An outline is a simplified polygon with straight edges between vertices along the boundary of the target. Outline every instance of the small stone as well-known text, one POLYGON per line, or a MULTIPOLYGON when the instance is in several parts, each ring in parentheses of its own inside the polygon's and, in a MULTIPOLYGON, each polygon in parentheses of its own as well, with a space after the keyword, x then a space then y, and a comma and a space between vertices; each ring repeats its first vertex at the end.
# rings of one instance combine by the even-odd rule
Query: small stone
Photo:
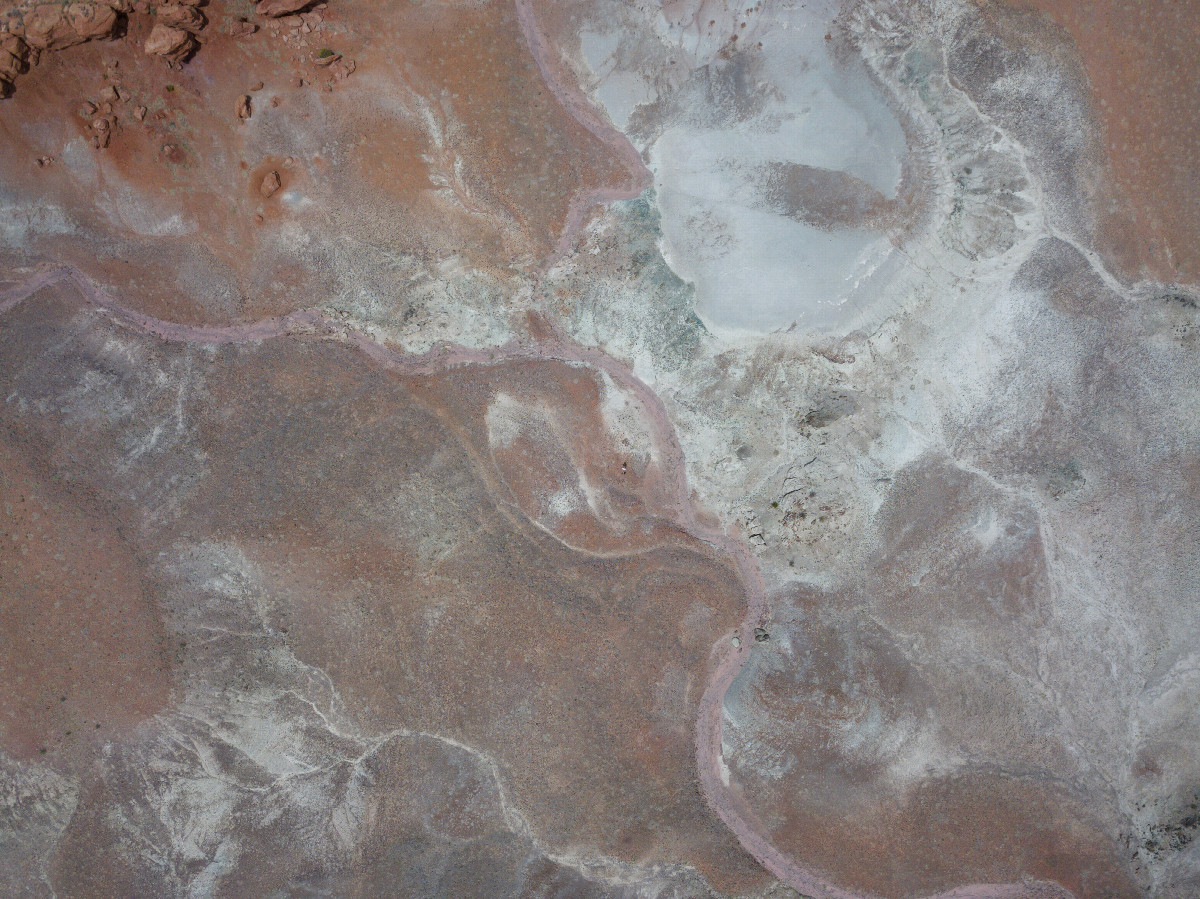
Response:
POLYGON ((276 108, 280 106, 281 101, 278 96, 274 96, 271 98, 270 105, 272 108, 276 108))
POLYGON ((259 91, 263 89, 265 85, 261 80, 249 89, 253 92, 259 91))
POLYGON ((281 187, 281 182, 279 174, 275 171, 270 171, 263 179, 259 186, 259 193, 264 199, 269 198, 275 194, 281 187))
POLYGON ((96 112, 98 108, 95 104, 89 101, 84 101, 80 108, 80 115, 85 118, 93 116, 96 112))
POLYGON ((140 122, 144 120, 148 110, 146 106, 136 106, 133 113, 135 119, 140 122))
POLYGON ((112 84, 101 91, 100 99, 109 103, 116 103, 120 98, 120 93, 117 87, 112 84))
POLYGON ((770 634, 763 628, 759 627, 754 629, 754 638, 756 642, 760 643, 767 642, 770 638, 770 634))
POLYGON ((236 114, 239 120, 244 122, 251 117, 252 113, 251 99, 249 95, 244 95, 239 98, 236 109, 236 114))
POLYGON ((36 161, 39 168, 44 168, 52 165, 55 161, 54 157, 46 155, 42 155, 36 161))
POLYGON ((262 224, 264 221, 264 216, 261 214, 256 214, 254 217, 254 221, 259 224, 262 224))
POLYGON ((92 139, 93 146, 97 149, 102 149, 108 146, 111 138, 111 124, 107 119, 99 118, 92 123, 92 127, 95 133, 92 139))
POLYGON ((737 636, 733 636, 731 640, 732 646, 735 648, 739 648, 741 644, 741 639, 737 636))
POLYGON ((229 25, 229 32, 231 36, 237 38, 250 36, 258 30, 258 26, 244 19, 239 19, 229 25))

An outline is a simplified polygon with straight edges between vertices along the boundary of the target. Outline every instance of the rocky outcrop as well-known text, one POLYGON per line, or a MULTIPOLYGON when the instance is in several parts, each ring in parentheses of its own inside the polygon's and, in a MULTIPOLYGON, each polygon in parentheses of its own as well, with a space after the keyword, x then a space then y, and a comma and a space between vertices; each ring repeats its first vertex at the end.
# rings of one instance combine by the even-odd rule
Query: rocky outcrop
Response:
POLYGON ((18 75, 28 70, 30 55, 30 47, 22 38, 14 34, 2 34, 0 38, 0 96, 7 96, 12 87, 12 83, 18 75))
MULTIPOLYGON (((40 51, 53 51, 100 39, 116 38, 125 35, 125 16, 132 17, 130 33, 145 33, 134 26, 152 16, 152 27, 144 42, 145 53, 163 58, 173 65, 179 65, 191 57, 201 45, 197 37, 210 23, 202 10, 203 0, 84 0, 67 3, 42 0, 18 0, 4 22, 0 20, 0 98, 7 97, 12 91, 16 77, 35 65, 40 51)), ((282 20, 286 28, 293 21, 307 33, 321 22, 320 13, 304 13, 303 20, 297 14, 315 5, 322 10, 326 5, 315 0, 260 0, 255 7, 258 14, 272 20, 282 20)), ((252 36, 259 26, 242 16, 229 16, 221 27, 222 32, 238 38, 252 36)), ((329 67, 340 61, 340 54, 328 54, 314 60, 318 66, 329 67)), ((349 73, 338 72, 338 80, 349 73)))
POLYGON ((256 12, 260 15, 270 18, 277 18, 299 12, 312 5, 315 0, 260 0, 256 7, 256 12))
POLYGON ((40 50, 56 50, 93 40, 112 37, 116 31, 119 19, 118 11, 111 4, 96 2, 79 2, 63 6, 58 3, 42 3, 35 6, 25 15, 23 25, 23 38, 30 46, 40 50))
POLYGON ((102 2, 50 3, 37 3, 23 9, 19 17, 11 18, 7 24, 7 32, 0 34, 0 97, 8 96, 17 75, 22 74, 35 62, 40 51, 51 51, 73 46, 97 39, 112 38, 117 31, 123 7, 119 1, 115 4, 102 2))
POLYGON ((157 13, 157 22, 162 25, 186 31, 195 34, 199 33, 208 22, 202 12, 195 6, 178 3, 169 3, 158 8, 157 13))
POLYGON ((145 53, 160 56, 173 63, 180 63, 187 59, 197 47, 197 43, 192 34, 183 29, 161 24, 156 24, 147 39, 145 45, 145 53))

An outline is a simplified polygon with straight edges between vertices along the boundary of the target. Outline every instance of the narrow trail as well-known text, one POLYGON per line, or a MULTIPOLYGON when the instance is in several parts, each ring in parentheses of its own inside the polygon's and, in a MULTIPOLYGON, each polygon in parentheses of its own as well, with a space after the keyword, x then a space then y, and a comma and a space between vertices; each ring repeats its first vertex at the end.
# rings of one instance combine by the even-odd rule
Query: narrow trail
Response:
MULTIPOLYGON (((68 282, 84 299, 118 323, 136 332, 168 342, 215 346, 247 344, 285 337, 325 339, 352 345, 380 367, 413 376, 433 375, 457 367, 490 365, 515 361, 552 361, 585 366, 602 371, 641 403, 674 498, 664 515, 688 535, 734 561, 746 600, 747 614, 734 633, 721 636, 711 651, 712 670, 700 701, 695 737, 698 776, 705 800, 747 852, 782 882, 813 899, 876 899, 872 895, 842 889, 786 854, 771 841, 766 829, 729 778, 729 770, 722 755, 724 697, 750 656, 755 628, 765 623, 769 610, 762 575, 746 541, 716 525, 701 522, 688 485, 684 453, 664 404, 653 390, 624 365, 598 349, 581 347, 555 331, 537 340, 515 340, 486 351, 442 343, 423 354, 412 354, 383 344, 367 333, 336 321, 318 310, 309 309, 251 323, 224 325, 190 325, 166 321, 123 306, 72 266, 59 266, 41 270, 23 282, 0 292, 0 317, 45 288, 68 282), (732 637, 739 636, 741 646, 734 647, 732 637)), ((1012 884, 974 884, 937 894, 927 899, 1074 899, 1069 890, 1047 881, 1012 884)))

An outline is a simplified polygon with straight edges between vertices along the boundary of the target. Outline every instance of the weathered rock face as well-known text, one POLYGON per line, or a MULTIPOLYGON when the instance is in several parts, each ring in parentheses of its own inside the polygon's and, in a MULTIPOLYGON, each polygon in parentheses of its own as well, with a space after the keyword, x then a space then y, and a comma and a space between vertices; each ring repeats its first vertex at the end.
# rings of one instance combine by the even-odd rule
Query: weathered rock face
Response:
POLYGON ((27 71, 29 67, 30 51, 29 45, 19 36, 7 33, 0 35, 0 94, 6 96, 17 76, 27 71))
POLYGON ((256 12, 260 15, 270 18, 277 18, 299 12, 314 4, 314 0, 261 0, 256 5, 256 12))
POLYGON ((164 24, 156 24, 147 38, 144 47, 145 52, 150 55, 160 56, 172 62, 180 62, 186 59, 198 47, 195 39, 190 32, 182 28, 174 27, 164 24))
POLYGON ((60 3, 43 3, 33 6, 24 17, 23 37, 29 45, 40 50, 57 50, 94 40, 112 37, 116 30, 119 18, 117 10, 107 3, 99 2, 75 2, 65 6, 60 3))
POLYGON ((169 3, 157 8, 156 15, 157 21, 165 26, 183 30, 194 34, 202 30, 207 22, 203 14, 197 7, 174 3, 169 3))
POLYGON ((277 171, 269 171, 263 178, 258 187, 258 192, 264 199, 272 197, 281 187, 281 180, 277 171))

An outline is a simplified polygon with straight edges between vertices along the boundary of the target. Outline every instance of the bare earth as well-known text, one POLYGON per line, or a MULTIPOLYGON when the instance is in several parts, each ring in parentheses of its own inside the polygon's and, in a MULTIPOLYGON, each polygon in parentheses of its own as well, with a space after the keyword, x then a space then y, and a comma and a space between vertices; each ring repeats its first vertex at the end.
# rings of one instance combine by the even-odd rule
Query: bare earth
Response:
POLYGON ((0 895, 19 897, 757 897, 761 899, 1190 899, 1200 893, 1200 342, 1198 12, 1190 4, 675 0, 8 2, 0 18, 0 326, 0 895))

